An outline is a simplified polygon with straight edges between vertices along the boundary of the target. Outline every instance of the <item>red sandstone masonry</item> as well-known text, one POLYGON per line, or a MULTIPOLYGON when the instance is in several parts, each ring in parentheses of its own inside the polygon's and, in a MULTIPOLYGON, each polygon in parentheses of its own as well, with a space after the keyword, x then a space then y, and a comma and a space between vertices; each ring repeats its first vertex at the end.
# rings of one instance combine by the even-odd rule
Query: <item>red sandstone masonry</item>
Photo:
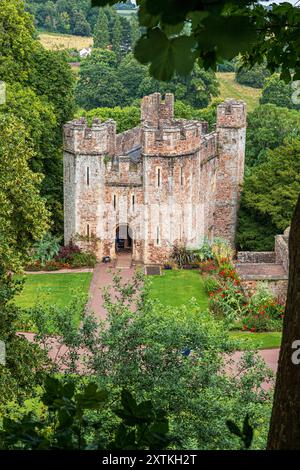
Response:
POLYGON ((116 227, 123 222, 124 204, 128 213, 128 223, 133 233, 133 261, 155 264, 161 264, 167 261, 174 242, 199 246, 204 237, 222 236, 233 243, 235 234, 237 212, 244 167, 246 115, 245 103, 230 100, 218 106, 217 131, 207 135, 207 122, 174 119, 174 96, 168 93, 163 101, 160 94, 156 93, 142 99, 141 116, 141 126, 117 135, 115 123, 111 120, 101 124, 100 119, 94 119, 92 127, 88 128, 86 121, 82 119, 70 122, 64 127, 64 189, 65 211, 65 240, 66 244, 77 233, 86 237, 87 232, 94 235, 94 241, 80 243, 94 251, 100 260, 105 254, 115 258, 115 243, 116 227), (197 210, 188 219, 186 209, 189 205, 197 210), (130 156, 133 149, 138 156, 134 161, 130 156), (136 211, 132 209, 133 196, 136 203, 136 211), (159 170, 160 185, 156 184, 159 170), (151 213, 154 206, 156 214, 151 213), (114 200, 119 204, 114 207, 114 200))

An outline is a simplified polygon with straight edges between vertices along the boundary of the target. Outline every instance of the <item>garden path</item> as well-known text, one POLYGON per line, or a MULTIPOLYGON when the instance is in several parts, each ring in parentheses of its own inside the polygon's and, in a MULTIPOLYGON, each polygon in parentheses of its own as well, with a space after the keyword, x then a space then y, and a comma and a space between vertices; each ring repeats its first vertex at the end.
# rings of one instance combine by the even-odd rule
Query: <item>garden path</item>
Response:
MULTIPOLYGON (((89 301, 87 307, 89 310, 93 311, 98 319, 105 320, 106 316, 106 312, 103 306, 102 290, 104 287, 108 287, 112 285, 112 281, 114 274, 119 273, 124 283, 129 281, 134 275, 135 268, 131 266, 119 266, 115 267, 113 264, 109 264, 99 263, 95 267, 90 287, 89 301)), ((114 298, 113 291, 112 293, 112 298, 114 298)))

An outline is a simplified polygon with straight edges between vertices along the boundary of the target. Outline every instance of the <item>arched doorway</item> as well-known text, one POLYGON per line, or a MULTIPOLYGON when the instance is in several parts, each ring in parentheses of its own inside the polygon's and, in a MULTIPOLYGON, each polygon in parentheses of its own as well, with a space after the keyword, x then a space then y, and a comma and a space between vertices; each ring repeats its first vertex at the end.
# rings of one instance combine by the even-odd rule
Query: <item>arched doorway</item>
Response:
POLYGON ((128 253, 132 254, 133 248, 133 238, 132 231, 129 226, 128 224, 121 224, 117 226, 116 231, 116 236, 115 243, 116 253, 117 255, 121 253, 128 253))

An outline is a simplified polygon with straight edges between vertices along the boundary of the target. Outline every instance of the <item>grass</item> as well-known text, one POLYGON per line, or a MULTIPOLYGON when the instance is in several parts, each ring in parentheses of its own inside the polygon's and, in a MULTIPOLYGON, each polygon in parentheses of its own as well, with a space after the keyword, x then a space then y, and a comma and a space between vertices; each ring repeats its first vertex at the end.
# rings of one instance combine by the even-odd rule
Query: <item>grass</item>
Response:
POLYGON ((93 38, 91 37, 78 36, 72 35, 53 33, 46 33, 42 32, 44 33, 39 33, 39 37, 42 44, 46 49, 53 50, 75 49, 79 51, 84 48, 90 48, 93 44, 93 38))
POLYGON ((87 299, 88 297, 89 286, 92 277, 92 273, 73 273, 63 274, 36 274, 26 275, 25 280, 25 284, 22 292, 14 300, 19 307, 26 308, 32 307, 38 303, 43 303, 46 305, 56 305, 60 307, 65 307, 70 305, 76 294, 85 294, 87 299))
POLYGON ((246 102, 249 113, 259 104, 259 99, 261 95, 262 90, 238 84, 235 80, 235 72, 219 72, 216 74, 220 84, 220 95, 217 97, 223 100, 227 98, 233 98, 241 100, 246 102))
POLYGON ((250 348, 259 349, 271 349, 280 347, 282 334, 281 332, 270 332, 256 333, 237 331, 232 332, 228 332, 231 338, 239 340, 241 344, 241 350, 250 348))
POLYGON ((152 285, 151 286, 150 294, 153 299, 157 298, 163 305, 178 306, 188 303, 191 298, 194 297, 202 308, 205 309, 208 307, 208 297, 204 290, 203 281, 198 271, 188 270, 163 270, 161 276, 151 276, 152 285))

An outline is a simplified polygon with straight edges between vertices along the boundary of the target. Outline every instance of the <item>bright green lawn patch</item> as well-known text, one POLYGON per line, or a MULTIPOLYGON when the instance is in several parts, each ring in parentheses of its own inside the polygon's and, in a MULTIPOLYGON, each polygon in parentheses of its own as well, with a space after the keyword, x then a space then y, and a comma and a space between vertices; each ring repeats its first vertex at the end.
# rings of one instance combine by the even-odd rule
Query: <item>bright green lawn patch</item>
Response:
POLYGON ((187 304, 193 296, 202 308, 205 309, 208 307, 208 297, 203 288, 203 279, 200 275, 198 270, 163 270, 161 276, 149 276, 152 282, 151 285, 150 294, 153 299, 157 298, 163 305, 177 306, 187 304))
POLYGON ((236 331, 232 332, 229 332, 230 337, 234 338, 239 340, 241 344, 241 350, 250 348, 259 349, 266 349, 279 348, 281 343, 281 339, 282 333, 280 332, 271 332, 257 333, 247 332, 236 331))
POLYGON ((15 298, 15 303, 19 306, 25 308, 30 308, 37 304, 54 305, 61 307, 65 307, 70 305, 75 296, 85 294, 87 299, 88 297, 89 286, 92 277, 92 273, 69 273, 67 274, 36 274, 26 275, 23 291, 15 298))

